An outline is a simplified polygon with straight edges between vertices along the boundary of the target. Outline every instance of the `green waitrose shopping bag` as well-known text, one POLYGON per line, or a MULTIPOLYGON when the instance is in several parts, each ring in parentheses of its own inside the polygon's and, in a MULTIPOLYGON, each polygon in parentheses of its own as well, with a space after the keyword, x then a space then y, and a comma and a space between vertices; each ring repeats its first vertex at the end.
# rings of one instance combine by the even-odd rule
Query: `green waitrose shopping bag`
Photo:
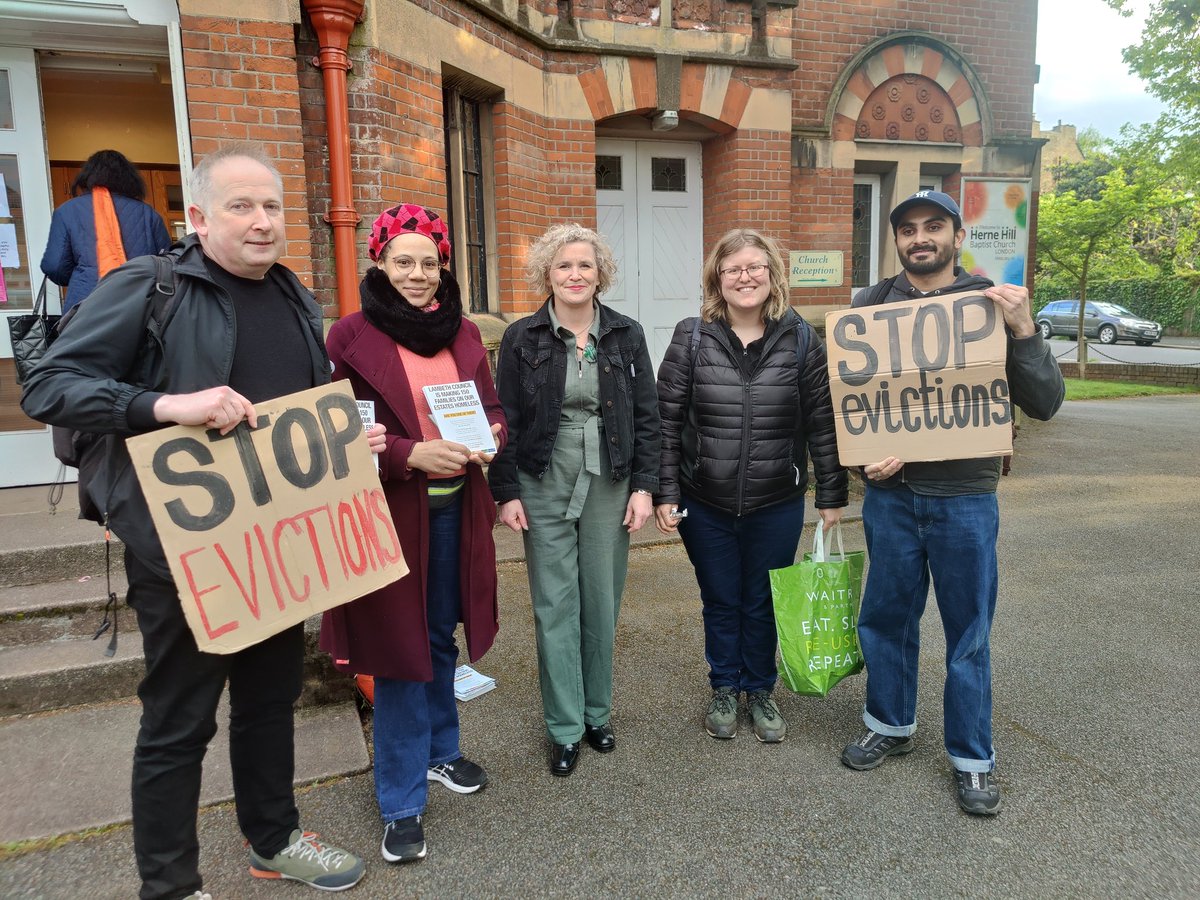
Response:
POLYGON ((813 552, 805 554, 804 561, 769 573, 784 680, 795 693, 824 697, 837 682, 862 670, 863 663, 857 637, 857 626, 865 557, 865 551, 844 552, 840 523, 834 529, 839 553, 826 553, 824 530, 819 519, 815 529, 813 552))

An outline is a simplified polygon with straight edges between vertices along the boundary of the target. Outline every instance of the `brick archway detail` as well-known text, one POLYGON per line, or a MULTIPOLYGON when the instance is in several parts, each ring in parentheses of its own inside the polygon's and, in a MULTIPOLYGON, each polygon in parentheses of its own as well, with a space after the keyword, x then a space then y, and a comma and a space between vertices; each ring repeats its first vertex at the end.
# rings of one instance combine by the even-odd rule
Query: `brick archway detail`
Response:
POLYGON ((938 48, 909 38, 882 45, 868 52, 851 64, 852 70, 842 85, 831 122, 831 137, 835 140, 871 139, 904 142, 933 142, 980 146, 985 143, 986 102, 977 86, 977 79, 945 48, 938 48))
MULTIPOLYGON (((597 121, 625 114, 649 114, 659 109, 657 67, 654 60, 642 58, 605 58, 600 65, 581 73, 577 76, 593 118, 597 121)), ((731 67, 701 63, 685 63, 682 67, 679 90, 678 112, 680 116, 703 124, 719 133, 729 133, 738 129, 753 89, 733 76, 731 67)))

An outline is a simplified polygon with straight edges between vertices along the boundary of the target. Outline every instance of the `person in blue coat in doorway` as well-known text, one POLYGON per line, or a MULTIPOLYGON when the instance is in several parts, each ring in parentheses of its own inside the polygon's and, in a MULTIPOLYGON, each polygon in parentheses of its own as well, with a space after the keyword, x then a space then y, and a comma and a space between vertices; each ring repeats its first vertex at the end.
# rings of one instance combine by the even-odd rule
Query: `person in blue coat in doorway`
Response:
POLYGON ((125 259, 155 254, 171 245, 171 238, 161 216, 143 200, 146 190, 144 181, 136 168, 124 155, 115 150, 100 150, 88 158, 72 185, 73 198, 59 207, 53 214, 46 248, 41 263, 42 272, 56 284, 67 289, 61 306, 64 313, 92 292, 102 276, 98 250, 94 192, 101 187, 109 193, 118 225, 120 242, 125 259))

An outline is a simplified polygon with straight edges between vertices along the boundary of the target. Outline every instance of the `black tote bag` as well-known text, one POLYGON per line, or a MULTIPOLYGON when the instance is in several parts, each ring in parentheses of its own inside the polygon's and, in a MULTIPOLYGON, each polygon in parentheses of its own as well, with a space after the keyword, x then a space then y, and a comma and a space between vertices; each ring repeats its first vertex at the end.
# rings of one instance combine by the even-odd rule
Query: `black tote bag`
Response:
POLYGON ((32 313, 7 317, 18 384, 22 384, 42 358, 56 335, 55 327, 62 316, 46 314, 47 293, 47 279, 43 278, 32 313))

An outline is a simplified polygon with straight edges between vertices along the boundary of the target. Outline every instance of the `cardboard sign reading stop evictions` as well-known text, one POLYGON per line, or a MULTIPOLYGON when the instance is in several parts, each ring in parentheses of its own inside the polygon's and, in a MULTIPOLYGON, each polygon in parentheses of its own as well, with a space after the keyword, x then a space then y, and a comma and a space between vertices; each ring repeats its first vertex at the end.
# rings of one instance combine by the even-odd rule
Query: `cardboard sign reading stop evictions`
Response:
POLYGON ((251 430, 245 421, 227 435, 200 427, 177 426, 128 439, 127 445, 178 590, 185 616, 201 651, 233 654, 318 613, 349 601, 403 577, 408 571, 370 452, 355 399, 344 381, 256 404, 257 427, 251 430))
POLYGON ((906 462, 998 456, 1012 452, 1012 412, 1005 367, 1007 342, 1003 316, 993 301, 979 292, 967 292, 827 313, 828 367, 840 460, 843 465, 866 465, 894 456, 906 462))

